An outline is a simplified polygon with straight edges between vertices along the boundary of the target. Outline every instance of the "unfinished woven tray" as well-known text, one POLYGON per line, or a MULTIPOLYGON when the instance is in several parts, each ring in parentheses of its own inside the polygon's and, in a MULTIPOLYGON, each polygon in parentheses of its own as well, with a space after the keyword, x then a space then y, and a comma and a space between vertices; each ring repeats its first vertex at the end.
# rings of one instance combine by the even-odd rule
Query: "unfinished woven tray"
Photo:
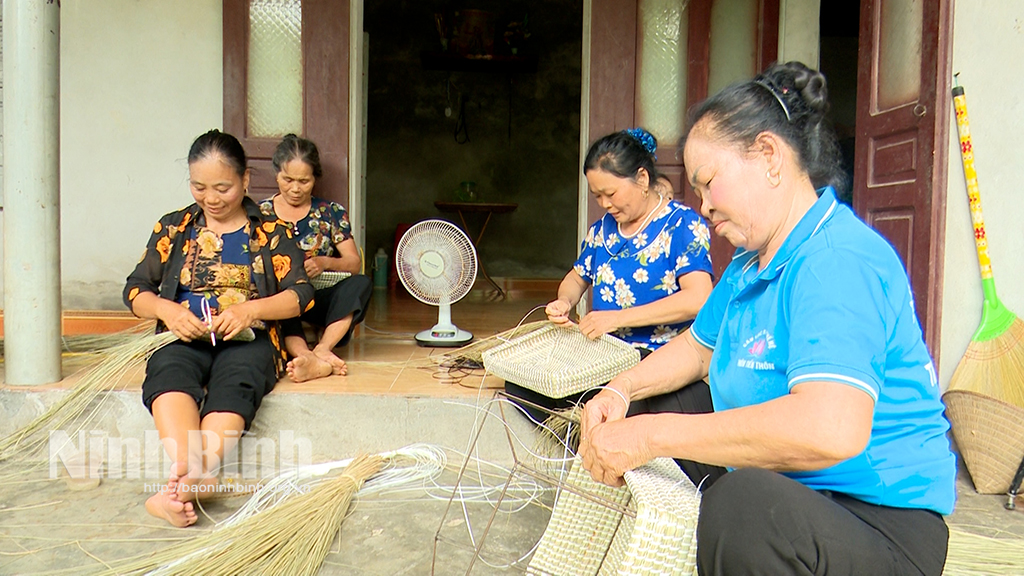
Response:
POLYGON ((352 273, 335 271, 324 271, 315 277, 310 279, 310 282, 316 290, 320 290, 331 287, 343 280, 351 276, 352 273))
POLYGON ((695 487, 671 459, 658 459, 625 474, 626 487, 617 489, 595 482, 576 458, 564 483, 611 505, 563 489, 556 501, 550 522, 527 569, 527 574, 559 576, 647 576, 659 574, 696 574, 696 531, 700 499, 695 487), (632 514, 621 512, 625 506, 632 514))
POLYGON ((582 392, 609 381, 619 373, 639 363, 639 352, 624 341, 606 334, 595 340, 591 340, 574 327, 560 327, 553 324, 544 327, 495 347, 482 353, 483 363, 488 371, 506 380, 553 398, 561 398, 582 392))

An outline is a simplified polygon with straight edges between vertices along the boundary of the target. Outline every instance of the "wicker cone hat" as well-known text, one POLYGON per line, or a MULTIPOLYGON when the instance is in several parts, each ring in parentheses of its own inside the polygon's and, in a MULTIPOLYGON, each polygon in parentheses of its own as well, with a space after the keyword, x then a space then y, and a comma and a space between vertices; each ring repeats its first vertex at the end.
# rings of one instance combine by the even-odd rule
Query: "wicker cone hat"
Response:
POLYGON ((1024 383, 1020 380, 1024 371, 1024 357, 1020 356, 1024 348, 1020 344, 1024 339, 1024 322, 1015 319, 1002 337, 981 341, 972 341, 950 380, 950 386, 943 396, 954 437, 977 491, 983 494, 1007 493, 1014 475, 1024 456, 1024 383))
POLYGON ((1002 494, 1007 492, 1013 477, 1024 456, 1024 408, 970 390, 949 390, 943 396, 955 439, 977 491, 983 494, 1002 494))

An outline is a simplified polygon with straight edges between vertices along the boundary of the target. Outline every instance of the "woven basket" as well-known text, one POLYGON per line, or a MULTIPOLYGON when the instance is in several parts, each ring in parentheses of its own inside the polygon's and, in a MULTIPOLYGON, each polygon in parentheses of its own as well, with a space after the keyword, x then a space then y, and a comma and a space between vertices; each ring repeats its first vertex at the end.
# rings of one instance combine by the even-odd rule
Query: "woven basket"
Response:
POLYGON ((964 390, 949 390, 943 396, 948 418, 953 424, 952 429, 956 442, 978 492, 984 494, 1003 494, 1008 491, 1013 477, 1024 456, 1024 408, 1019 407, 978 393, 964 390))
POLYGON ((527 574, 563 576, 645 576, 659 574, 696 574, 696 529, 700 503, 698 491, 671 459, 657 459, 625 474, 626 488, 612 488, 594 481, 576 458, 564 483, 588 497, 563 489, 555 504, 549 524, 527 569, 527 574))
POLYGON ((351 276, 351 273, 334 271, 324 271, 309 280, 316 290, 320 290, 331 287, 343 280, 351 276))
POLYGON ((591 340, 574 327, 561 327, 550 324, 533 332, 516 338, 482 353, 483 362, 487 370, 501 378, 552 398, 561 398, 582 392, 609 381, 619 373, 639 363, 639 352, 624 341, 606 334, 595 340, 591 340))

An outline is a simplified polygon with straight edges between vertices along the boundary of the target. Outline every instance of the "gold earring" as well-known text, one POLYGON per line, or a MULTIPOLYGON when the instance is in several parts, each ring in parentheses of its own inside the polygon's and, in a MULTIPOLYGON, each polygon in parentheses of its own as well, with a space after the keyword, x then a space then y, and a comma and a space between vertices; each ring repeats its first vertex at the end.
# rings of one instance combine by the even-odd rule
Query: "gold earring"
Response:
POLYGON ((772 187, 778 187, 781 183, 782 179, 781 172, 774 175, 771 172, 769 168, 766 172, 766 178, 772 187))
POLYGON ((649 195, 649 191, 648 189, 644 189, 642 193, 643 198, 646 199, 649 195))

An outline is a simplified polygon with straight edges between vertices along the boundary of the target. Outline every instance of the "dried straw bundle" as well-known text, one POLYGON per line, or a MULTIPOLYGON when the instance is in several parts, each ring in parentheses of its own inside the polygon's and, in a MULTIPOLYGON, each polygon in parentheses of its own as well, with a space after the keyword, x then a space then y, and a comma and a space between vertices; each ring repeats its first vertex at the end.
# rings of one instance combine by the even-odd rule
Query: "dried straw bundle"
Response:
POLYGON ((202 576, 283 574, 312 576, 318 573, 347 513, 352 499, 366 480, 380 471, 385 459, 381 455, 358 457, 338 475, 318 484, 308 492, 290 497, 268 510, 226 527, 180 543, 156 553, 111 564, 104 575, 124 575, 137 574, 202 576))
MULTIPOLYGON (((131 328, 110 334, 91 334, 62 336, 62 351, 67 354, 86 354, 104 351, 131 341, 139 336, 152 333, 156 323, 153 319, 140 322, 131 328)), ((0 337, 0 362, 4 351, 4 340, 0 337)))
POLYGON ((573 454, 577 454, 580 441, 582 406, 577 405, 570 409, 557 412, 546 419, 540 429, 534 445, 534 453, 550 457, 558 457, 563 455, 567 449, 573 454))
MULTIPOLYGON (((102 352, 99 363, 83 372, 79 383, 63 398, 27 425, 0 441, 0 464, 29 457, 46 446, 51 430, 64 429, 78 421, 100 394, 113 389, 125 374, 147 360, 152 353, 176 339, 172 332, 156 334, 139 334, 136 328, 119 336, 124 342, 102 352)), ((82 429, 87 422, 79 422, 74 430, 82 429)), ((96 409, 88 418, 95 416, 96 409)))
POLYGON ((1024 539, 1015 539, 995 538, 974 534, 951 528, 949 532, 948 548, 944 574, 951 576, 962 575, 989 575, 996 576, 1024 574, 1024 539))

